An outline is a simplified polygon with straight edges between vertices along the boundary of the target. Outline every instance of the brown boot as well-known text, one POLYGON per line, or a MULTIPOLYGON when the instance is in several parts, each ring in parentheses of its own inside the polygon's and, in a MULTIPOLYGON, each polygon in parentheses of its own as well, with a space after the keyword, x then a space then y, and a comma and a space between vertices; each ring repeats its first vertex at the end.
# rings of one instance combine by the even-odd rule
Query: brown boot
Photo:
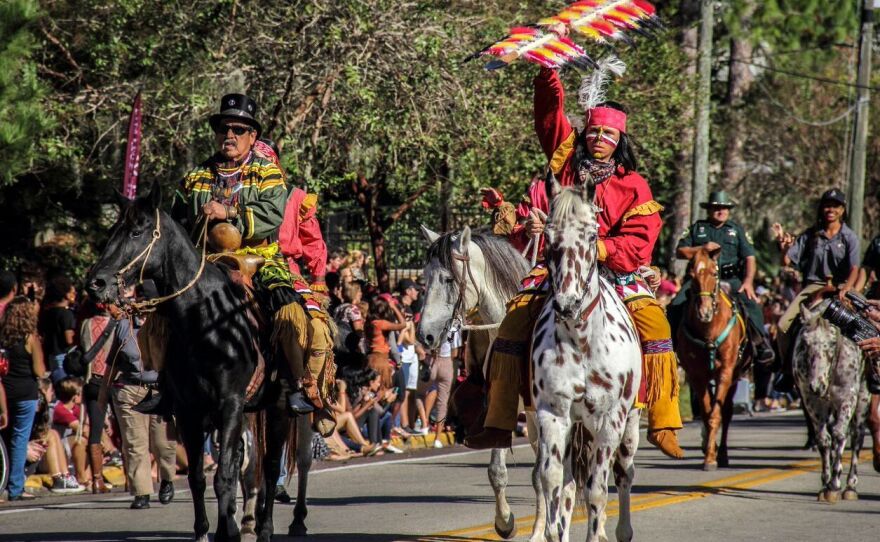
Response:
POLYGON ((670 429, 663 429, 650 432, 648 434, 647 440, 658 448, 662 452, 669 457, 675 459, 682 459, 685 455, 683 450, 679 446, 676 433, 670 429))
POLYGON ((473 449, 480 449, 507 448, 511 447, 512 440, 511 431, 492 427, 485 427, 482 432, 465 439, 464 444, 467 447, 473 449))
POLYGON ((89 454, 90 464, 92 471, 93 478, 92 489, 92 494, 103 493, 109 493, 110 489, 106 487, 103 475, 103 453, 102 444, 89 444, 89 454))

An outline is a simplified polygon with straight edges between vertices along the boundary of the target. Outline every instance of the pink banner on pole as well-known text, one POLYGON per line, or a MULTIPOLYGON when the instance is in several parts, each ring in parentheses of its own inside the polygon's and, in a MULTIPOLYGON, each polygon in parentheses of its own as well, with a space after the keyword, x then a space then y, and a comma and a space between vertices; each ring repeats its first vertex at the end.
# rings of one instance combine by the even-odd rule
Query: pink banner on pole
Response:
POLYGON ((142 131, 142 118, 141 95, 138 91, 133 104, 129 124, 128 137, 125 156, 125 165, 123 187, 122 195, 131 200, 136 198, 139 172, 140 150, 142 131))

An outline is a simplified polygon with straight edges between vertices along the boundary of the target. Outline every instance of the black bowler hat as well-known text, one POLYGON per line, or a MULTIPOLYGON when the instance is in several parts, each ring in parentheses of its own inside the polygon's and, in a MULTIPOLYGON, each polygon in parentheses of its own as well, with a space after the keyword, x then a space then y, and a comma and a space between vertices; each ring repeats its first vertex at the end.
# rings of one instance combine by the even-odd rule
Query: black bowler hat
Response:
POLYGON ((212 115, 209 119, 211 127, 216 131, 224 119, 232 119, 253 127, 259 136, 262 130, 260 123, 255 118, 257 109, 257 105, 255 101, 247 96, 242 94, 227 94, 221 99, 220 106, 220 113, 212 115))
POLYGON ((828 201, 834 202, 845 206, 847 202, 846 197, 842 191, 836 188, 833 188, 823 193, 821 197, 820 202, 821 203, 828 201))

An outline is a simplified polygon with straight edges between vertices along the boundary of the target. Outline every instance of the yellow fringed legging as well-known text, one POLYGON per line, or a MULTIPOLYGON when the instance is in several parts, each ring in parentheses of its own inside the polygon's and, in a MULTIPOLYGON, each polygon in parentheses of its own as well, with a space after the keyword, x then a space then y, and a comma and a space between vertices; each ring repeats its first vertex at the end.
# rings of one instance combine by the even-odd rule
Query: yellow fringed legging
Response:
MULTIPOLYGON (((543 292, 521 292, 508 303, 508 311, 499 329, 497 338, 492 347, 489 374, 489 404, 484 426, 513 431, 516 426, 518 401, 520 394, 529 402, 529 382, 522 375, 528 375, 530 342, 536 320, 546 297, 543 292)), ((649 432, 664 429, 678 429, 682 427, 678 403, 678 386, 677 359, 671 347, 671 330, 662 307, 654 299, 643 299, 626 304, 642 343, 649 432)))
POLYGON ((290 369, 294 381, 303 378, 307 367, 310 376, 317 381, 322 399, 327 399, 334 384, 335 366, 333 359, 333 342, 328 323, 319 315, 311 315, 298 303, 291 303, 280 308, 275 314, 272 343, 280 346, 290 369))
MULTIPOLYGON (((335 363, 333 359, 333 341, 329 325, 322 314, 309 313, 298 303, 291 303, 278 310, 275 315, 272 343, 280 347, 294 380, 304 378, 306 369, 318 384, 319 393, 323 399, 329 398, 331 390, 335 382, 335 363)), ((137 338, 145 368, 159 370, 163 369, 168 332, 168 321, 164 318, 154 313, 149 315, 137 338)))

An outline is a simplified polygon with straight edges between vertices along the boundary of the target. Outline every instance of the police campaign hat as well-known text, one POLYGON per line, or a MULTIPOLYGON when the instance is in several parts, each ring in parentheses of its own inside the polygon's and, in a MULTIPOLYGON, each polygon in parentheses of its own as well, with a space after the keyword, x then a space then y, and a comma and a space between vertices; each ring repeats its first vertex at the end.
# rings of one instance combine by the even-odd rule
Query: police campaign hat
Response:
POLYGON ((701 208, 706 209, 710 207, 715 207, 732 208, 737 206, 725 191, 712 191, 708 197, 708 201, 699 203, 701 208))
POLYGON ((220 102, 220 112, 211 116, 209 120, 211 127, 216 131, 223 119, 232 119, 255 128, 258 135, 263 130, 260 124, 256 119, 257 105, 255 101, 249 97, 243 94, 228 94, 223 96, 220 102))

